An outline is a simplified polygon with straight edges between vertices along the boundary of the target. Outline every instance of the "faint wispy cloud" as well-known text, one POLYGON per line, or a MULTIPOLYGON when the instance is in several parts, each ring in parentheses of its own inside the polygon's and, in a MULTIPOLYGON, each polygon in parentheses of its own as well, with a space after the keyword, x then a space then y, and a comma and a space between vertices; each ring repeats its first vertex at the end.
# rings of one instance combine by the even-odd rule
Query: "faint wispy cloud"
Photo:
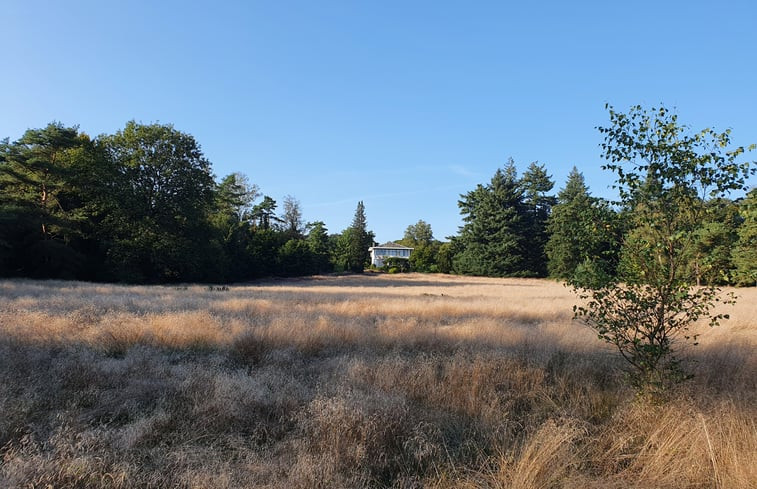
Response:
POLYGON ((356 203, 360 200, 367 202, 378 200, 410 196, 427 193, 432 193, 450 190, 458 190, 466 185, 456 184, 454 185, 440 186, 428 188, 421 188, 412 190, 397 192, 378 193, 336 200, 309 204, 309 207, 325 207, 343 205, 349 203, 356 203))
POLYGON ((480 176, 479 173, 470 170, 462 165, 453 164, 451 165, 447 165, 447 168, 454 174, 468 178, 477 178, 480 176))

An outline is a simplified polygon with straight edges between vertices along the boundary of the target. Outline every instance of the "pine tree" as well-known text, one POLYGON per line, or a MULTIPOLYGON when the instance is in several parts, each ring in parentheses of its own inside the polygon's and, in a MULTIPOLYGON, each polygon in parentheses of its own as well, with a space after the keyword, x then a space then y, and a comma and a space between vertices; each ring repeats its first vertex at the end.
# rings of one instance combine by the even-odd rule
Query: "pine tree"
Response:
POLYGON ((6 140, 0 144, 0 228, 3 238, 0 242, 0 273, 50 277, 74 278, 79 274, 86 258, 77 248, 77 244, 84 238, 88 220, 94 211, 92 200, 99 192, 91 188, 91 169, 97 166, 94 146, 86 135, 78 133, 78 127, 65 127, 59 123, 52 123, 43 129, 30 129, 17 141, 10 143, 6 140))
POLYGON ((599 278, 603 275, 612 275, 617 261, 618 241, 618 229, 616 216, 606 203, 591 196, 582 175, 577 168, 573 167, 565 186, 558 194, 557 203, 553 208, 547 226, 549 237, 545 247, 548 260, 547 264, 550 277, 572 280, 576 278, 576 272, 599 278))
POLYGON ((271 197, 266 195, 261 202, 253 207, 251 213, 251 217, 256 224, 257 228, 264 230, 268 230, 281 223, 281 219, 275 215, 277 205, 276 201, 271 197))
POLYGON ((216 208, 216 213, 220 214, 231 219, 235 222, 241 222, 247 218, 252 207, 252 202, 260 195, 258 186, 250 183, 247 176, 239 172, 235 172, 226 176, 216 186, 215 192, 216 208))
POLYGON ((524 222, 523 189, 518 179, 514 163, 511 159, 504 169, 498 169, 488 185, 479 185, 473 190, 463 195, 458 203, 465 223, 460 230, 460 235, 455 238, 455 246, 461 250, 454 258, 454 267, 457 273, 486 276, 509 276, 521 274, 524 270, 525 256, 524 222))
POLYGON ((732 255, 732 262, 735 267, 734 274, 734 280, 738 285, 749 286, 757 285, 757 189, 752 189, 744 200, 740 203, 740 213, 744 220, 738 231, 738 241, 732 255))
POLYGON ((357 273, 362 273, 364 269, 368 264, 369 254, 369 248, 373 243, 373 234, 367 230, 367 225, 365 213, 365 208, 363 202, 359 200, 349 231, 346 265, 347 269, 357 273))
POLYGON ((331 272, 332 268, 329 259, 330 246, 328 232, 324 222, 320 221, 315 222, 309 223, 306 226, 309 231, 306 240, 307 245, 314 256, 314 260, 317 273, 331 272))
POLYGON ((544 166, 532 162, 520 181, 524 191, 524 202, 525 220, 524 225, 525 239, 528 244, 525 248, 524 266, 523 275, 536 276, 547 276, 547 257, 545 251, 545 246, 549 237, 547 233, 547 224, 552 208, 556 202, 555 197, 547 194, 553 189, 554 185, 544 166))
POLYGON ((703 213, 704 217, 701 227, 694 232, 694 241, 691 252, 687 257, 689 264, 686 272, 690 277, 690 282, 699 286, 703 284, 710 285, 724 284, 728 283, 733 270, 732 257, 732 252, 738 240, 738 228, 741 221, 738 207, 731 199, 719 198, 706 202, 707 212, 703 213))

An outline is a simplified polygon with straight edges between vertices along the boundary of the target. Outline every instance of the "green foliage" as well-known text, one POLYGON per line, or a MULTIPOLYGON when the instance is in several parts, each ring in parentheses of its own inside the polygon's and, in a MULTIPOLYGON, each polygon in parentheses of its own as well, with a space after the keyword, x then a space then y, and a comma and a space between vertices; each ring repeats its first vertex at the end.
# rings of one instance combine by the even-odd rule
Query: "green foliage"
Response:
POLYGON ((280 250, 289 240, 285 233, 273 229, 251 228, 248 237, 248 244, 245 251, 251 277, 263 277, 281 275, 280 266, 281 255, 280 250))
POLYGON ((694 241, 691 255, 687 257, 688 266, 686 273, 691 277, 690 281, 698 285, 704 284, 717 285, 730 283, 733 270, 731 255, 738 239, 738 228, 741 221, 737 206, 731 201, 727 199, 713 199, 705 204, 708 208, 703 217, 704 220, 694 234, 694 241))
MULTIPOLYGON (((241 281, 269 275, 297 275, 335 271, 363 271, 375 236, 367 229, 364 204, 359 201, 351 227, 330 237, 322 221, 303 226, 301 204, 291 196, 284 197, 282 215, 277 215, 277 201, 260 193, 244 174, 232 173, 215 183, 210 165, 194 138, 167 125, 131 122, 121 131, 92 140, 76 128, 56 123, 26 132, 18 141, 0 140, 0 275, 140 282, 197 281, 241 281)), ((544 166, 533 162, 519 179, 512 160, 488 182, 461 196, 459 203, 464 222, 459 235, 446 244, 434 239, 431 226, 423 220, 407 227, 402 243, 415 249, 409 260, 391 267, 401 270, 408 265, 415 271, 500 276, 541 276, 547 273, 593 289, 609 280, 634 285, 665 274, 660 265, 661 250, 672 249, 676 262, 675 279, 687 283, 754 285, 757 281, 754 192, 740 204, 693 191, 691 183, 700 182, 699 191, 742 188, 748 165, 734 161, 745 150, 726 151, 728 135, 708 130, 681 141, 674 125, 657 124, 668 115, 664 110, 651 116, 612 114, 617 127, 605 131, 613 147, 605 146, 608 168, 618 173, 622 207, 617 214, 603 201, 591 197, 576 170, 557 200, 549 194, 554 185, 544 166), (646 160, 631 172, 624 170, 624 159, 646 160), (627 227, 622 254, 619 239, 627 227)))
POLYGON ((212 246, 217 249, 213 256, 217 265, 218 270, 213 280, 222 281, 233 281, 246 280, 256 276, 251 257, 248 253, 253 231, 250 223, 251 213, 254 200, 260 195, 257 185, 251 184, 247 176, 240 173, 233 173, 224 177, 215 187, 213 200, 214 204, 209 219, 213 231, 209 237, 212 246))
POLYGON ((0 274, 41 277, 84 278, 86 259, 82 252, 86 249, 91 230, 87 220, 95 217, 97 209, 93 201, 102 194, 93 188, 93 183, 102 184, 97 180, 106 176, 93 171, 97 167, 98 149, 85 134, 79 134, 77 127, 65 127, 59 123, 52 123, 43 129, 30 129, 18 140, 12 143, 5 139, 0 146, 0 258, 0 274))
POLYGON ((674 354, 674 341, 693 340, 695 345, 697 336, 689 331, 690 325, 702 318, 707 319, 709 326, 717 326, 721 320, 729 318, 727 314, 713 314, 711 310, 718 301, 727 304, 735 303, 732 296, 721 297, 719 289, 712 287, 671 289, 668 295, 653 284, 636 283, 632 284, 618 284, 591 289, 581 288, 580 298, 587 300, 586 305, 574 307, 576 316, 594 328, 599 338, 616 347, 625 360, 634 368, 630 376, 633 385, 639 388, 663 389, 671 383, 688 378, 674 354))
POLYGON ((597 281, 615 275, 619 243, 620 224, 618 217, 604 201, 591 197, 585 184, 583 175, 574 167, 569 176, 564 189, 560 191, 547 223, 548 240, 545 246, 548 270, 551 277, 598 285, 597 281))
POLYGON ((347 227, 342 233, 331 235, 329 237, 330 258, 333 270, 338 273, 345 272, 350 270, 350 264, 349 260, 352 229, 347 227))
POLYGON ((464 224, 454 242, 459 251, 453 259, 454 268, 457 273, 463 274, 487 276, 510 276, 519 274, 524 268, 524 251, 526 244, 523 229, 524 223, 523 190, 518 180, 514 163, 511 159, 504 169, 498 169, 488 185, 480 184, 473 190, 463 195, 458 203, 462 213, 464 224))
POLYGON ((457 252, 455 248, 455 243, 450 242, 440 244, 437 256, 437 271, 440 273, 451 273, 454 271, 453 264, 454 257, 457 252))
POLYGON ((430 244, 434 239, 431 225, 420 219, 416 224, 408 226, 405 231, 403 239, 399 243, 412 247, 422 244, 430 244))
POLYGON ((321 220, 307 224, 308 234, 306 240, 308 247, 313 255, 314 265, 314 272, 319 274, 331 272, 333 268, 330 259, 330 243, 327 229, 325 225, 321 220))
POLYGON ((544 166, 533 162, 524 173, 520 183, 524 192, 523 208, 525 216, 523 220, 524 224, 523 234, 528 245, 524 247, 524 261, 521 275, 528 276, 547 276, 547 258, 545 249, 549 236, 547 230, 547 225, 552 209, 556 202, 556 198, 548 194, 555 185, 544 166))
POLYGON ((163 225, 177 229, 187 225, 189 221, 203 218, 212 202, 214 185, 209 161, 204 157, 198 144, 192 136, 181 132, 168 125, 153 124, 145 125, 130 121, 124 129, 105 139, 106 146, 111 157, 117 164, 126 188, 123 197, 131 206, 131 210, 154 219, 163 225))
POLYGON ((216 185, 215 196, 216 210, 217 214, 229 218, 236 222, 240 222, 247 219, 252 208, 252 203, 259 195, 259 190, 258 186, 250 183, 248 177, 241 173, 235 172, 225 177, 216 185))
POLYGON ((357 273, 362 273, 369 264, 369 248, 373 245, 374 235, 367 228, 364 204, 361 200, 357 205, 352 224, 344 233, 345 241, 341 247, 341 255, 337 260, 343 265, 344 269, 357 273))
POLYGON ((209 216, 212 209, 215 185, 212 176, 210 166, 193 137, 176 130, 170 125, 143 125, 130 121, 123 130, 104 139, 108 154, 118 170, 116 194, 119 205, 108 218, 107 224, 113 240, 108 256, 110 265, 116 272, 118 278, 129 281, 147 281, 151 282, 201 280, 208 264, 207 259, 213 256, 207 239, 209 232, 209 216))
MULTIPOLYGON (((409 261, 411 270, 424 273, 434 273, 439 271, 438 258, 439 251, 442 243, 434 239, 431 225, 422 220, 420 220, 415 224, 407 227, 402 240, 397 240, 396 242, 405 246, 413 248, 409 261)), ((451 270, 451 264, 447 271, 451 270)))
POLYGON ((255 222, 257 227, 263 230, 268 230, 275 226, 276 224, 281 223, 281 219, 277 217, 275 212, 277 207, 276 201, 271 197, 266 195, 261 202, 253 207, 250 216, 253 222, 255 222))
POLYGON ((744 200, 739 204, 739 211, 743 221, 738 230, 738 239, 732 255, 732 261, 735 268, 734 273, 734 280, 736 284, 743 286, 757 286, 757 189, 752 189, 744 200))
POLYGON ((647 111, 636 105, 626 115, 609 108, 611 126, 598 128, 605 138, 602 147, 608 163, 603 167, 614 172, 621 205, 628 213, 630 230, 623 238, 619 273, 615 281, 595 288, 574 284, 584 304, 575 308, 575 316, 596 330, 600 338, 615 346, 632 368, 632 377, 636 385, 663 388, 669 383, 686 377, 675 354, 676 341, 697 340, 688 330, 693 322, 704 318, 712 327, 728 316, 712 312, 717 302, 733 303, 733 296, 721 296, 719 289, 713 286, 691 288, 686 259, 691 256, 709 208, 702 200, 706 197, 720 197, 729 191, 743 188, 748 175, 754 171, 750 162, 736 162, 744 148, 727 149, 730 143, 729 132, 720 133, 707 129, 692 135, 685 126, 678 125, 676 116, 663 108, 647 111))
POLYGON ((306 241, 299 239, 290 239, 278 251, 278 257, 280 274, 284 276, 288 276, 311 275, 317 273, 317 269, 313 252, 306 241))
POLYGON ((406 273, 410 271, 411 267, 409 259, 400 257, 388 257, 383 260, 382 270, 389 271, 389 273, 406 273))
POLYGON ((488 276, 546 276, 545 244, 548 238, 546 225, 555 198, 547 194, 554 185, 543 166, 532 162, 522 179, 518 179, 514 163, 511 158, 504 169, 498 169, 489 184, 477 186, 474 190, 464 194, 458 203, 465 223, 458 236, 453 239, 456 254, 453 260, 454 269, 457 273, 488 276))
POLYGON ((260 190, 241 173, 232 173, 215 183, 209 164, 192 136, 160 124, 143 125, 132 121, 114 135, 104 135, 93 141, 73 127, 53 123, 44 128, 27 131, 18 141, 0 140, 0 276, 54 277, 128 282, 237 281, 272 275, 297 275, 330 272, 330 243, 323 223, 312 229, 307 240, 303 240, 300 203, 288 196, 284 201, 284 222, 276 216, 276 202, 268 196, 254 206, 260 190))
POLYGON ((439 270, 438 259, 439 251, 442 245, 439 241, 433 241, 426 243, 421 243, 415 246, 409 258, 409 263, 412 270, 418 272, 429 273, 438 272, 439 270))
POLYGON ((610 283, 614 280, 614 275, 609 272, 605 267, 603 262, 586 258, 583 262, 577 265, 568 279, 568 282, 574 286, 586 289, 598 289, 610 283))

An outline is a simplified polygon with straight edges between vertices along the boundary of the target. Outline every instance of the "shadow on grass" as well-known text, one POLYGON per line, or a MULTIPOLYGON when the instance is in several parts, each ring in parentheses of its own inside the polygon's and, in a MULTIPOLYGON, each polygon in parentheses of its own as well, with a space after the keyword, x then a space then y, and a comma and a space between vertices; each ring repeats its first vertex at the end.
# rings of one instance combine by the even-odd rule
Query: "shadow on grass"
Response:
POLYGON ((235 285, 264 286, 279 286, 283 285, 308 287, 312 285, 342 287, 431 287, 442 288, 446 287, 479 286, 534 287, 544 285, 537 279, 501 279, 480 277, 481 281, 465 280, 465 276, 447 275, 432 275, 436 280, 426 279, 426 274, 411 273, 407 274, 363 273, 365 274, 331 275, 304 277, 263 279, 241 283, 235 285), (511 280, 518 282, 497 284, 496 280, 511 280))

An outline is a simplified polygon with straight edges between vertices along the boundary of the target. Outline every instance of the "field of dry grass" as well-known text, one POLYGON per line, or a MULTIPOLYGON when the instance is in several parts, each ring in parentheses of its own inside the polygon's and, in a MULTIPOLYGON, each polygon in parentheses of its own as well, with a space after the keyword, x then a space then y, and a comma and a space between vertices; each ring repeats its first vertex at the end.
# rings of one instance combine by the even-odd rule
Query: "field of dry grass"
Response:
POLYGON ((701 344, 687 351, 688 367, 697 375, 663 404, 639 399, 623 384, 622 363, 588 329, 571 321, 574 299, 569 289, 549 281, 413 275, 370 275, 263 282, 220 290, 203 287, 129 287, 68 282, 0 281, 0 487, 161 488, 313 487, 552 488, 755 488, 757 477, 757 289, 737 290, 742 299, 729 311, 732 318, 717 329, 701 328, 701 344))

